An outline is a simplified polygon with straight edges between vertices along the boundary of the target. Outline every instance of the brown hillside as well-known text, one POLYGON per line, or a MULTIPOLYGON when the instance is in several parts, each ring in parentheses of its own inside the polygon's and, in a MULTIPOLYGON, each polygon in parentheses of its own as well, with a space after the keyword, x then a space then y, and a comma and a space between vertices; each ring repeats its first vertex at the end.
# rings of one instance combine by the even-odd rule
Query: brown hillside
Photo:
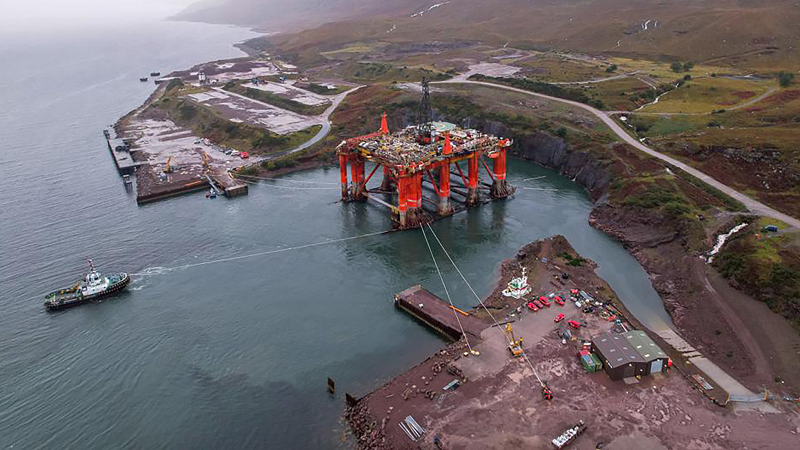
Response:
POLYGON ((197 12, 180 17, 195 20, 231 22, 271 30, 289 31, 304 29, 329 22, 301 35, 288 35, 274 38, 282 47, 294 52, 318 46, 333 47, 338 44, 368 39, 398 42, 428 40, 479 40, 502 45, 509 41, 511 46, 659 56, 696 60, 715 59, 727 64, 764 68, 797 68, 800 64, 797 46, 800 42, 800 6, 793 0, 495 0, 400 0, 389 2, 374 0, 298 0, 291 2, 272 0, 229 0, 229 6, 197 12), (438 3, 442 5, 429 10, 430 6, 438 3), (425 11, 423 15, 411 16, 420 11, 425 11))

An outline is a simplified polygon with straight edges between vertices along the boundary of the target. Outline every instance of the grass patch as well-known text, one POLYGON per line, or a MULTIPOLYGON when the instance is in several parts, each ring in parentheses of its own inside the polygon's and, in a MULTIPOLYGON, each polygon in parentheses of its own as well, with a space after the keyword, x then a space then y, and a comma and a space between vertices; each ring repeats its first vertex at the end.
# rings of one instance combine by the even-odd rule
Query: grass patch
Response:
POLYGON ((551 82, 570 82, 590 80, 610 76, 606 71, 606 67, 599 64, 593 64, 586 62, 581 62, 551 54, 540 54, 532 57, 519 60, 514 62, 514 65, 532 69, 536 72, 528 76, 536 81, 551 82))
POLYGON ((671 170, 679 177, 712 196, 723 203, 727 209, 727 210, 737 212, 744 212, 748 210, 744 204, 728 195, 679 168, 673 167, 671 170))
POLYGON ((560 86, 538 81, 531 80, 526 78, 516 78, 492 77, 479 74, 476 74, 469 77, 470 80, 488 82, 509 86, 533 92, 578 102, 586 104, 601 109, 605 106, 600 100, 591 98, 579 89, 565 88, 560 86))
POLYGON ((334 89, 330 89, 325 85, 314 83, 296 83, 295 86, 299 88, 304 89, 319 95, 335 95, 344 92, 350 88, 346 86, 335 86, 334 89))
POLYGON ((648 134, 652 136, 665 136, 689 132, 694 130, 699 127, 697 124, 692 122, 692 120, 678 116, 671 116, 669 117, 664 117, 654 123, 652 127, 648 130, 648 134))
POLYGON ((326 76, 341 77, 351 82, 364 83, 418 82, 425 78, 434 81, 442 81, 451 78, 451 74, 423 66, 396 65, 382 62, 358 63, 353 62, 334 68, 328 73, 323 72, 320 76, 326 76))
POLYGON ((585 260, 579 256, 574 256, 566 252, 564 252, 559 255, 565 260, 567 265, 574 267, 580 267, 585 260))
POLYGON ((229 82, 224 87, 225 90, 232 92, 287 110, 303 115, 312 116, 322 114, 328 108, 329 104, 315 105, 308 105, 289 99, 277 95, 263 90, 246 87, 237 82, 229 82))
POLYGON ((732 237, 715 259, 714 266, 722 275, 756 298, 767 303, 772 310, 781 314, 800 329, 800 251, 796 245, 798 238, 798 234, 777 235, 763 235, 758 227, 762 223, 760 219, 743 232, 732 237))
POLYGON ((692 79, 663 97, 656 104, 650 105, 642 110, 649 112, 694 113, 710 113, 722 109, 734 107, 753 99, 767 91, 771 85, 762 81, 754 81, 740 80, 718 77, 698 77, 692 79))

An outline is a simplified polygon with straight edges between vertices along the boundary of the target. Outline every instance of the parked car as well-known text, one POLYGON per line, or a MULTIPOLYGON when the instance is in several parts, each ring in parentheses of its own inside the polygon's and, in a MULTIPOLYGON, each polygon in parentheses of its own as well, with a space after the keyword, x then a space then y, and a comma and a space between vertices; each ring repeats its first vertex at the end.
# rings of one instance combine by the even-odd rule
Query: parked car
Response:
POLYGON ((231 157, 232 156, 236 157, 240 155, 240 152, 235 150, 234 149, 231 153, 231 157))
POLYGON ((551 303, 546 299, 540 299, 540 301, 544 306, 549 307, 551 306, 551 303))
POLYGON ((556 296, 554 299, 555 302, 560 306, 564 306, 565 304, 564 300, 559 296, 556 296))
POLYGON ((527 305, 528 308, 535 312, 539 310, 539 308, 532 302, 528 302, 527 305))
POLYGON ((240 153, 240 155, 241 159, 245 159, 249 158, 249 153, 245 151, 244 151, 240 153))
POLYGON ((569 326, 575 329, 579 329, 581 328, 581 324, 579 322, 572 320, 571 320, 566 323, 569 325, 569 326))
POLYGON ((566 316, 562 313, 560 313, 554 318, 554 322, 557 323, 561 322, 565 317, 566 316))
POLYGON ((543 309, 544 307, 540 302, 536 300, 532 300, 532 303, 538 307, 538 308, 543 309))

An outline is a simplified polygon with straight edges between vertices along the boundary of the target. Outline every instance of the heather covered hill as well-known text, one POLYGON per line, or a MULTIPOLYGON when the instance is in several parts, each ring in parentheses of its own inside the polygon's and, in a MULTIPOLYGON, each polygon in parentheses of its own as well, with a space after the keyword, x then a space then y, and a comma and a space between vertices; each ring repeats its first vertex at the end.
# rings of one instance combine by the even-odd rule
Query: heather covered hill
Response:
POLYGON ((214 23, 228 23, 257 28, 273 32, 297 31, 330 22, 361 17, 372 17, 385 14, 390 15, 403 15, 409 5, 425 4, 425 0, 396 0, 389 2, 374 0, 204 0, 190 6, 173 18, 180 20, 214 23))
POLYGON ((313 32, 277 39, 292 49, 337 42, 343 43, 367 39, 387 40, 396 42, 430 40, 482 40, 492 44, 506 44, 520 48, 540 48, 672 57, 696 60, 722 59, 724 63, 766 68, 782 67, 795 69, 800 63, 800 26, 800 4, 795 0, 439 0, 398 0, 390 2, 375 0, 223 0, 223 5, 182 13, 178 19, 233 23, 274 31, 288 32, 316 28, 313 32))

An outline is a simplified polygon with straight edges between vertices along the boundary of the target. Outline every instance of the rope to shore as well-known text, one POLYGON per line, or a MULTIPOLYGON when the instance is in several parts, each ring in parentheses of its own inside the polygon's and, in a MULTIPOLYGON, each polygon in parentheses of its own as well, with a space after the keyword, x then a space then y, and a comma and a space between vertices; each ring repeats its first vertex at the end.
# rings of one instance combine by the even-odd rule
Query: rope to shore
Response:
POLYGON ((219 263, 239 260, 261 256, 274 254, 303 249, 319 246, 343 242, 380 235, 390 233, 391 229, 382 231, 347 237, 318 242, 260 252, 218 259, 195 263, 186 264, 169 268, 164 268, 160 267, 151 272, 134 273, 129 275, 143 276, 157 274, 174 270, 190 268, 219 263))
POLYGON ((452 310, 469 350, 470 354, 475 354, 469 342, 466 334, 457 312, 450 295, 435 257, 429 242, 423 225, 420 229, 421 229, 427 246, 429 250, 431 256, 435 267, 442 284, 445 291, 446 296, 450 304, 452 310))
MULTIPOLYGON (((499 323, 494 316, 489 310, 481 299, 474 290, 443 245, 429 223, 428 226, 429 229, 449 260, 480 304, 493 321, 495 326, 503 336, 504 340, 508 338, 501 328, 499 323)), ((530 360, 520 344, 520 349, 522 350, 522 354, 542 387, 546 387, 544 383, 530 360)))
POLYGON ((529 187, 519 186, 515 189, 526 190, 538 191, 551 192, 559 192, 559 190, 557 189, 541 188, 529 187))
POLYGON ((275 181, 279 181, 293 183, 309 184, 330 185, 338 186, 341 184, 333 182, 313 181, 291 180, 290 179, 278 178, 263 177, 251 175, 239 174, 235 174, 236 179, 240 177, 262 180, 275 181))
POLYGON ((238 179, 245 183, 261 186, 263 186, 280 189, 291 190, 305 191, 310 190, 337 190, 340 188, 330 187, 308 187, 282 186, 254 181, 243 179, 238 179))

